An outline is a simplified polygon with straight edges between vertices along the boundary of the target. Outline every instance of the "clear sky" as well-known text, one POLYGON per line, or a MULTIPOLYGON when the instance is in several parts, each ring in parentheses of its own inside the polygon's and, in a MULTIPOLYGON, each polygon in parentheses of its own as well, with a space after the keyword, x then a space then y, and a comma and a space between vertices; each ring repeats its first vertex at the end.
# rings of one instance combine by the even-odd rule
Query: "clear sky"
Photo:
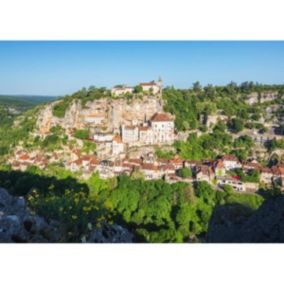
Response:
POLYGON ((159 41, 155 42, 139 41, 134 42, 126 41, 61 41, 37 41, 10 42, 0 41, 0 94, 62 95, 69 94, 83 87, 87 87, 91 85, 110 87, 116 84, 124 83, 134 85, 140 82, 153 80, 161 76, 165 85, 172 85, 183 88, 192 86, 192 83, 198 80, 203 84, 226 84, 232 81, 239 83, 245 81, 253 81, 261 83, 284 83, 284 41, 267 42, 217 41, 210 42, 206 41, 159 41))

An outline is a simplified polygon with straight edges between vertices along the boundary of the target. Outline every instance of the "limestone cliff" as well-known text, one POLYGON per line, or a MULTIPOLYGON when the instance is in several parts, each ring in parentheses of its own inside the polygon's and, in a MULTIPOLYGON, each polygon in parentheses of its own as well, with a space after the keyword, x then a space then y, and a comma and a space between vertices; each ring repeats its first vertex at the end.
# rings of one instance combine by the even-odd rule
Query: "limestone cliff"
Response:
POLYGON ((64 118, 59 118, 53 115, 53 106, 60 101, 54 102, 46 106, 39 115, 37 122, 37 127, 41 135, 48 134, 51 128, 56 125, 59 125, 66 130, 75 128, 78 129, 88 127, 99 129, 106 132, 116 130, 120 127, 121 124, 130 125, 133 123, 142 123, 145 119, 149 119, 154 113, 163 111, 163 105, 161 99, 158 97, 143 96, 145 97, 139 99, 137 98, 130 100, 122 98, 118 99, 104 98, 93 101, 89 101, 86 105, 82 105, 81 101, 74 99, 66 111, 64 118))

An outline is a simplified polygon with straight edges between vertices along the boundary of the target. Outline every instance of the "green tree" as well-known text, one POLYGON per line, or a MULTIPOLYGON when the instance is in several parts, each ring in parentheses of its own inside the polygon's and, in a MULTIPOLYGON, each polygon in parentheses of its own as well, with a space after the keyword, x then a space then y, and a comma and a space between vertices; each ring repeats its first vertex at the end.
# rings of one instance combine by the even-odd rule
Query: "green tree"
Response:
POLYGON ((229 126, 232 130, 233 131, 237 133, 243 130, 244 128, 244 124, 242 120, 238 118, 233 118, 235 119, 232 119, 230 124, 229 125, 229 126))
POLYGON ((88 139, 90 137, 89 132, 89 130, 87 129, 76 129, 74 132, 74 137, 78 138, 79 139, 88 139))
POLYGON ((138 94, 143 92, 143 90, 142 86, 138 85, 134 87, 134 93, 138 94))
POLYGON ((192 177, 192 173, 191 169, 187 167, 182 167, 184 168, 180 169, 180 176, 183 178, 187 178, 192 177))

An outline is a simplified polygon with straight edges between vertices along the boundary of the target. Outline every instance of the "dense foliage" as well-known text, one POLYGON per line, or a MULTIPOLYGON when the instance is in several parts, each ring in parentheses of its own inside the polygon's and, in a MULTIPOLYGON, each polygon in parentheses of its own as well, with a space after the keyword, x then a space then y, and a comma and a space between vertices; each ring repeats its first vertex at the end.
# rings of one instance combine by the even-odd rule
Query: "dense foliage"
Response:
POLYGON ((258 93, 268 91, 277 91, 280 97, 284 94, 284 85, 266 85, 256 84, 252 82, 245 82, 239 85, 232 82, 225 86, 216 86, 208 85, 202 88, 202 87, 197 81, 191 89, 175 89, 172 87, 165 88, 163 91, 163 98, 165 102, 164 110, 176 115, 175 123, 178 130, 198 129, 204 122, 209 115, 222 114, 232 118, 237 117, 238 119, 232 121, 231 126, 237 132, 241 130, 243 126, 243 119, 247 120, 258 121, 258 120, 262 111, 260 105, 250 106, 245 101, 248 95, 249 94, 254 92, 258 93))
POLYGON ((5 107, 3 108, 8 108, 12 109, 18 113, 21 113, 39 104, 40 104, 56 99, 56 97, 44 96, 32 96, 22 95, 24 96, 18 95, 9 96, 7 95, 0 95, 0 106, 5 107))
POLYGON ((258 183, 260 178, 260 172, 256 170, 251 170, 247 173, 244 173, 242 169, 236 169, 232 171, 231 170, 231 175, 237 176, 239 177, 241 181, 246 182, 251 182, 258 183))
POLYGON ((74 132, 74 137, 78 138, 79 139, 89 139, 90 135, 89 134, 89 130, 87 129, 76 129, 74 132))
POLYGON ((10 117, 6 114, 3 115, 7 118, 5 120, 1 120, 0 125, 0 156, 10 153, 8 152, 20 142, 18 141, 25 141, 29 137, 29 133, 34 129, 36 123, 37 115, 39 108, 37 107, 28 111, 20 116, 14 117, 10 117), (16 118, 16 123, 15 121, 16 118))
POLYGON ((234 203, 239 203, 253 210, 257 209, 263 200, 262 196, 251 194, 239 194, 232 191, 217 191, 204 181, 193 187, 186 183, 168 184, 162 180, 152 181, 145 181, 141 179, 135 179, 125 176, 121 176, 117 179, 103 180, 95 173, 87 182, 81 181, 73 174, 59 167, 51 167, 45 172, 33 167, 24 173, 5 170, 0 171, 0 185, 6 188, 13 194, 26 196, 32 209, 37 213, 48 218, 59 221, 65 232, 63 241, 80 241, 90 229, 98 225, 103 220, 120 224, 128 228, 136 237, 136 241, 149 242, 172 242, 201 241, 205 239, 211 216, 216 206, 234 203))
POLYGON ((24 141, 28 138, 30 131, 34 129, 38 111, 39 111, 39 107, 34 107, 37 105, 54 99, 53 97, 37 96, 0 96, 0 159, 1 161, 1 156, 5 155, 20 141, 24 141))

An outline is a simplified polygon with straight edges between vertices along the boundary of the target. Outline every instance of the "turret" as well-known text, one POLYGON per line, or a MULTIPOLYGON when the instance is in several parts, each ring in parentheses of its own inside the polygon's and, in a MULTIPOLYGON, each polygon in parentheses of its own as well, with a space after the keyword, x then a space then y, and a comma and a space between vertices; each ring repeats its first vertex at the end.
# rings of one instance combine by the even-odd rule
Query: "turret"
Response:
POLYGON ((160 95, 162 95, 163 83, 162 79, 161 78, 160 76, 157 82, 158 87, 159 86, 160 90, 159 94, 160 92, 160 95))

